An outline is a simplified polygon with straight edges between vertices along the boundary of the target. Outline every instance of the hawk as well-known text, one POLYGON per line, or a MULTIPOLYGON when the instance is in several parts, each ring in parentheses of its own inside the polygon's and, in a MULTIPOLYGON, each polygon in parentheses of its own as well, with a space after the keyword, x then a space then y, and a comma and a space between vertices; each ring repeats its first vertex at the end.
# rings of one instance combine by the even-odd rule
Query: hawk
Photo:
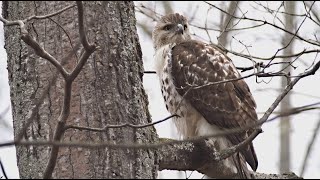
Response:
MULTIPOLYGON (((249 88, 243 79, 221 83, 214 83, 218 82, 242 77, 239 73, 229 57, 216 47, 197 40, 192 40, 189 30, 189 25, 186 18, 178 13, 164 15, 157 23, 152 33, 152 38, 155 51, 155 68, 160 81, 161 91, 168 111, 172 114, 179 115, 173 119, 179 134, 184 139, 199 136, 211 135, 220 131, 240 127, 257 122, 256 105, 249 88)), ((238 153, 222 161, 231 173, 243 178, 250 178, 250 174, 246 164, 246 161, 254 171, 257 169, 258 163, 255 151, 252 142, 238 153)), ((255 130, 253 128, 243 132, 222 137, 212 138, 218 151, 237 144, 243 141, 255 130)), ((213 176, 225 178, 221 172, 215 172, 213 176)))

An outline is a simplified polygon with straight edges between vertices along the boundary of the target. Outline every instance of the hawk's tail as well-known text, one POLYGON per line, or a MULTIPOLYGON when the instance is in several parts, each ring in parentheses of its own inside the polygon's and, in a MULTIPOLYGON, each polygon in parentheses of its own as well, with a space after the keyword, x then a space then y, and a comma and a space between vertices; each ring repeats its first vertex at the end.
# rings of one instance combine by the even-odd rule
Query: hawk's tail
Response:
POLYGON ((245 159, 251 167, 252 169, 252 170, 256 171, 256 170, 258 166, 258 162, 257 158, 252 142, 250 143, 248 148, 241 151, 242 154, 244 155, 245 159))
POLYGON ((241 153, 237 152, 239 153, 234 154, 232 157, 235 165, 237 169, 238 175, 238 177, 236 178, 243 179, 254 179, 254 177, 250 171, 247 166, 246 161, 244 157, 241 153))

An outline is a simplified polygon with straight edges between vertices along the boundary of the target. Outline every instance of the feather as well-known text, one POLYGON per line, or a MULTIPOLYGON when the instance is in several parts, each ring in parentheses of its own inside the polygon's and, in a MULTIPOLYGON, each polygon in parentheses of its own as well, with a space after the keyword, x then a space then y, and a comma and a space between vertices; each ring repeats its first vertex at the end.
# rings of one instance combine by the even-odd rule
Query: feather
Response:
MULTIPOLYGON (((171 74, 173 78, 173 83, 179 94, 188 102, 211 124, 213 124, 224 130, 235 128, 254 123, 257 121, 257 115, 255 110, 256 105, 251 93, 247 85, 243 79, 229 82, 210 85, 210 84, 218 82, 242 77, 241 76, 231 61, 225 54, 211 46, 201 42, 193 40, 189 40, 176 45, 172 49, 172 65, 171 74)), ((241 151, 249 165, 255 170, 257 169, 258 162, 252 143, 250 143, 249 147, 241 151)), ((231 142, 234 145, 238 144, 243 141, 249 136, 253 129, 250 129, 245 132, 229 135, 227 137, 231 142)))

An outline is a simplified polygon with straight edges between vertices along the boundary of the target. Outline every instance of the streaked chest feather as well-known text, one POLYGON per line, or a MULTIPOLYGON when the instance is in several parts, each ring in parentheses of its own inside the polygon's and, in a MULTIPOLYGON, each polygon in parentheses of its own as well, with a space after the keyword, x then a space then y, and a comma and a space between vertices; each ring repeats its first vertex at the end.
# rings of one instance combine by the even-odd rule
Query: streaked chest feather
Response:
POLYGON ((172 114, 176 114, 180 117, 174 117, 174 122, 180 135, 183 139, 195 136, 200 136, 209 135, 217 132, 220 129, 215 126, 208 123, 197 110, 194 109, 190 103, 185 101, 182 97, 177 91, 173 83, 173 79, 171 75, 171 46, 167 45, 157 51, 155 55, 156 66, 155 66, 160 82, 161 90, 166 106, 167 110, 172 114))
MULTIPOLYGON (((183 99, 183 98, 177 91, 173 82, 173 79, 171 75, 171 68, 170 64, 171 58, 171 46, 169 45, 163 47, 156 51, 155 58, 155 67, 157 74, 159 77, 161 90, 166 106, 167 110, 172 114, 176 114, 180 117, 175 117, 173 119, 181 139, 185 139, 190 138, 196 136, 202 136, 211 135, 216 133, 220 131, 218 127, 214 125, 208 123, 206 119, 195 109, 194 109, 190 103, 183 99)), ((219 138, 211 138, 212 143, 219 145, 215 148, 220 149, 224 149, 229 146, 228 141, 224 136, 219 138)), ((235 167, 229 158, 223 161, 226 163, 226 167, 229 167, 232 172, 237 172, 235 167)))

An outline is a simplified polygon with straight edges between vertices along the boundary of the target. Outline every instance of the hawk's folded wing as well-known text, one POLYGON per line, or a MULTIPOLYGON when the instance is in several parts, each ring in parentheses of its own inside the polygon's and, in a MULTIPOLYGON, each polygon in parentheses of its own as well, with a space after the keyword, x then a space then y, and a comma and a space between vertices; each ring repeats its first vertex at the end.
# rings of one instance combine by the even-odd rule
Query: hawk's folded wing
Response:
MULTIPOLYGON (((176 89, 180 95, 184 97, 208 122, 217 126, 222 129, 238 128, 248 124, 256 123, 257 119, 257 115, 255 110, 256 105, 251 93, 247 85, 243 79, 239 80, 222 83, 216 83, 218 82, 233 79, 240 78, 241 76, 229 58, 220 51, 209 45, 194 40, 190 40, 179 44, 173 47, 172 51, 171 68, 171 72, 176 89)), ((257 167, 257 158, 252 143, 250 143, 249 147, 241 151, 245 158, 254 171, 257 167)), ((245 140, 252 131, 254 129, 250 129, 245 132, 229 135, 227 136, 231 143, 235 145, 245 140)))

